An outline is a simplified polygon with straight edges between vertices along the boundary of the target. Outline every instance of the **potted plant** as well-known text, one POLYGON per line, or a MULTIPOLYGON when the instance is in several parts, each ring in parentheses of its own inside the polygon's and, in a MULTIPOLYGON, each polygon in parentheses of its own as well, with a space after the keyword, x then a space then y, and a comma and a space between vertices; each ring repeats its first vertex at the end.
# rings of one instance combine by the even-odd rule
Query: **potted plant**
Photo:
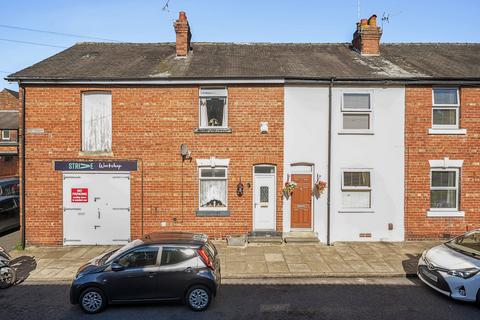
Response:
POLYGON ((283 194, 286 199, 290 199, 289 198, 293 192, 296 187, 297 186, 295 182, 291 181, 286 181, 283 190, 283 194))
POLYGON ((325 190, 327 186, 327 182, 322 180, 319 178, 318 178, 314 185, 314 194, 317 199, 322 195, 325 190))

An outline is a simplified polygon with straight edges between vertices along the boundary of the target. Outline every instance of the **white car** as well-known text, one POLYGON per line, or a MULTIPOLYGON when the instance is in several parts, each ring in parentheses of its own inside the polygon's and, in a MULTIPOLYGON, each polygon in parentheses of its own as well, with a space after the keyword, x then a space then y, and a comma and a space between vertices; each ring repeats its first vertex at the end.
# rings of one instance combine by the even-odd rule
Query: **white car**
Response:
POLYGON ((422 256, 419 260, 417 273, 420 279, 426 284, 437 291, 454 299, 480 303, 480 229, 470 232, 468 232, 441 245, 432 248, 423 252, 422 256))

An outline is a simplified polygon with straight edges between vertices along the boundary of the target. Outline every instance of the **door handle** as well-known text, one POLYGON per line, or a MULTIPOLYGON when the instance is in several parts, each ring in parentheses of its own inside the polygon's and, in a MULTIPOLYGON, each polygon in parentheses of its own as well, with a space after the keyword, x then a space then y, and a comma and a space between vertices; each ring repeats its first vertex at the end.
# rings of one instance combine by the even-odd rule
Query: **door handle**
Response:
POLYGON ((189 273, 193 272, 193 268, 189 267, 184 270, 184 271, 188 273, 189 273))
POLYGON ((149 278, 154 278, 156 273, 154 272, 149 272, 148 275, 149 278))

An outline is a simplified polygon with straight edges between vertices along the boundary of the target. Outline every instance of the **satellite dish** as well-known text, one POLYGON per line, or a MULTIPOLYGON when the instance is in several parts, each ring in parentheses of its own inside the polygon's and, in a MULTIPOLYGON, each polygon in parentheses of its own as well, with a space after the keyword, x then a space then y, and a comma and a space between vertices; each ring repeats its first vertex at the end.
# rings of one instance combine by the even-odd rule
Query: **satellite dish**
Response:
POLYGON ((181 153, 182 157, 187 157, 189 153, 187 144, 181 144, 181 153))

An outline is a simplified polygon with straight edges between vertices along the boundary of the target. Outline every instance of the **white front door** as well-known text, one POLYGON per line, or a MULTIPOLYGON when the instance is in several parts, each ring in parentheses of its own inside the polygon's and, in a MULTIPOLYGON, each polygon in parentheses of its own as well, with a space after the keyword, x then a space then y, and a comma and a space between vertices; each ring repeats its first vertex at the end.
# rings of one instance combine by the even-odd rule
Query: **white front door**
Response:
POLYGON ((63 175, 63 217, 64 245, 96 245, 119 244, 127 243, 130 239, 130 175, 126 173, 69 173, 63 175))
POLYGON ((275 166, 255 166, 254 169, 254 219, 253 226, 254 230, 275 230, 276 226, 276 181, 275 166))

